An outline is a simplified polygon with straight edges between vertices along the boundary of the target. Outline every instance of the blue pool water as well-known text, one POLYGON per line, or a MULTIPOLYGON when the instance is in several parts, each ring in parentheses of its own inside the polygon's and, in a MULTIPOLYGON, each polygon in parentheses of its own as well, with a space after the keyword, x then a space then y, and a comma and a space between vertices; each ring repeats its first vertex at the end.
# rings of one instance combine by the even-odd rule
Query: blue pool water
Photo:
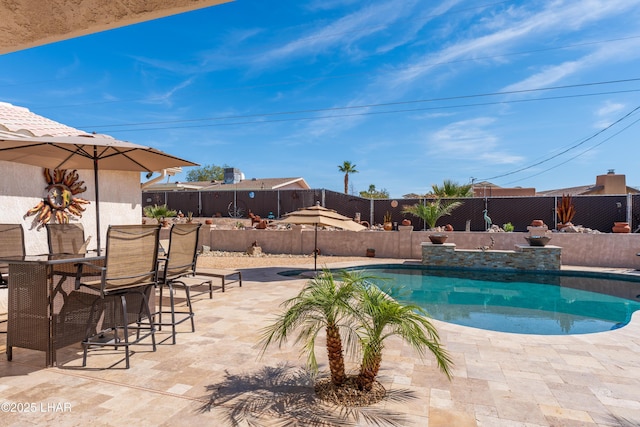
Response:
POLYGON ((355 269, 380 279, 375 280, 379 286, 399 301, 414 303, 426 310, 431 317, 445 322, 489 330, 525 334, 559 335, 601 332, 624 327, 630 320, 633 312, 640 309, 640 281, 617 280, 600 277, 588 277, 584 275, 521 273, 424 269, 414 266, 389 265, 381 267, 355 269))

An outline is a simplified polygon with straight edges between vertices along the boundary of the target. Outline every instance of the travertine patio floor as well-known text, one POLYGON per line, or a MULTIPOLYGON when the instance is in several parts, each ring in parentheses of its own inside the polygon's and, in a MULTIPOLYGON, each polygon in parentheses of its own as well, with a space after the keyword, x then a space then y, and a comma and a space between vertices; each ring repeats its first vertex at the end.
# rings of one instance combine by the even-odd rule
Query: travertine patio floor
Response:
MULTIPOLYGON (((346 410, 324 405, 314 399, 312 382, 303 368, 304 362, 293 342, 281 349, 271 347, 261 359, 256 345, 262 327, 269 324, 282 301, 297 294, 305 280, 276 275, 287 267, 243 269, 243 286, 231 285, 224 294, 218 289, 211 301, 206 294, 196 297, 196 332, 190 334, 187 323, 181 325, 176 345, 162 344, 155 353, 146 346, 136 346, 129 371, 121 364, 105 369, 121 358, 122 352, 90 353, 87 368, 81 368, 81 345, 71 346, 58 352, 59 367, 44 368, 44 353, 15 347, 13 362, 7 362, 3 351, 0 363, 0 426, 48 425, 139 426, 307 425, 488 426, 640 426, 640 312, 627 327, 604 333, 569 336, 518 335, 480 330, 434 321, 455 363, 451 382, 439 372, 431 355, 422 360, 398 339, 391 339, 386 348, 379 379, 388 390, 388 397, 376 406, 346 410)), ((326 371, 325 352, 320 346, 317 355, 326 371)), ((5 334, 0 335, 0 347, 5 345, 5 334)), ((168 336, 164 329, 157 338, 168 336)))

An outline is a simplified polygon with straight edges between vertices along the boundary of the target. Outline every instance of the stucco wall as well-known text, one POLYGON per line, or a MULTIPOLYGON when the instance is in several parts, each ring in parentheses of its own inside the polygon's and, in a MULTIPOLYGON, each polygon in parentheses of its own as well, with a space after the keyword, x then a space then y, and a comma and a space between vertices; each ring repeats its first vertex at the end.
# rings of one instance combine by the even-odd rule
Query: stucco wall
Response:
MULTIPOLYGON (((622 234, 606 233, 598 234, 552 233, 550 244, 562 247, 562 265, 634 268, 640 269, 640 257, 635 255, 640 251, 640 234, 622 234)), ((346 255, 365 256, 366 248, 375 248, 377 257, 409 259, 422 259, 421 243, 427 241, 429 232, 421 231, 365 231, 359 232, 319 230, 318 235, 318 247, 324 255, 346 255)), ((293 254, 312 253, 314 246, 314 228, 295 228, 291 230, 222 230, 211 227, 208 234, 204 224, 201 244, 209 246, 214 250, 237 251, 245 251, 255 240, 266 253, 289 253, 293 254)), ((502 250, 513 250, 516 244, 524 244, 526 233, 449 232, 448 243, 455 243, 458 249, 475 249, 485 246, 491 246, 494 238, 493 249, 502 250)))
MULTIPOLYGON (((32 224, 33 217, 23 218, 24 214, 44 197, 46 184, 42 176, 42 168, 8 162, 0 161, 0 223, 21 223, 24 229, 27 254, 38 254, 47 252, 46 230, 43 228, 38 231, 32 224)), ((110 171, 99 171, 100 187, 100 214, 102 247, 106 241, 106 230, 109 224, 139 224, 141 215, 140 196, 140 174, 136 172, 110 171)), ((91 201, 79 222, 84 226, 86 236, 92 236, 89 249, 96 248, 95 195, 92 170, 79 170, 80 180, 86 181, 87 191, 78 195, 91 201)))

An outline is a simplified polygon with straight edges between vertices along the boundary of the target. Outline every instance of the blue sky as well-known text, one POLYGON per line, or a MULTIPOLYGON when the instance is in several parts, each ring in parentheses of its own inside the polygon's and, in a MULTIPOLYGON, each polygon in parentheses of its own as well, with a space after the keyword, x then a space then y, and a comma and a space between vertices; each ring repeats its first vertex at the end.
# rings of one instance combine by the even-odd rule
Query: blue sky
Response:
MULTIPOLYGON (((505 187, 520 186, 543 190, 596 183, 595 177, 612 169, 627 176, 627 185, 639 186, 640 98, 640 0, 528 0, 524 1, 458 0, 313 0, 309 1, 239 0, 231 3, 0 56, 0 99, 69 125, 157 148, 204 165, 228 165, 240 169, 247 178, 304 177, 312 187, 343 191, 343 177, 337 167, 350 160, 359 172, 350 178, 353 192, 365 190, 372 184, 398 198, 407 193, 424 193, 447 178, 462 183, 484 179, 505 187)), ((184 181, 185 173, 171 179, 184 181)))

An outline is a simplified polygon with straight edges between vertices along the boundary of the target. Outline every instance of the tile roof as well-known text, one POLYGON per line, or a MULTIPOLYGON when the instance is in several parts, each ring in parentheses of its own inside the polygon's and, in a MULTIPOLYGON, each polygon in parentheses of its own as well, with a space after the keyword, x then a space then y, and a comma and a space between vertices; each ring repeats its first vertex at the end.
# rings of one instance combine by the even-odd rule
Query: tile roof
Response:
POLYGON ((191 190, 222 191, 231 191, 235 190, 244 191, 287 189, 311 189, 303 178, 299 177, 293 178, 258 178, 246 179, 234 184, 226 184, 222 181, 209 182, 211 181, 187 182, 159 183, 151 185, 145 188, 145 191, 191 190))
POLYGON ((24 107, 15 106, 9 103, 4 102, 0 102, 0 131, 29 136, 51 136, 88 135, 89 133, 63 124, 34 113, 24 107))

